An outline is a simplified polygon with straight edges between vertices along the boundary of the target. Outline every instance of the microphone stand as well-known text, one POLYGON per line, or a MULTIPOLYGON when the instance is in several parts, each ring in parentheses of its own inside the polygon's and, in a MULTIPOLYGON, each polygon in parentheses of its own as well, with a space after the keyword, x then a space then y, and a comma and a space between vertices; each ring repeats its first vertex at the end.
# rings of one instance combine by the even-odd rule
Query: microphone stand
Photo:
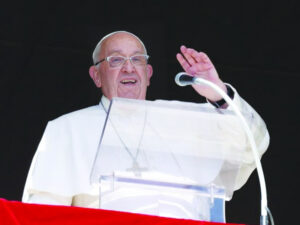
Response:
POLYGON ((246 133, 251 146, 252 151, 257 169, 260 187, 261 193, 261 208, 260 225, 268 225, 268 213, 270 214, 271 222, 274 225, 273 219, 267 204, 267 193, 265 179, 262 167, 258 153, 256 144, 252 133, 245 119, 242 114, 238 108, 231 99, 223 90, 213 83, 204 79, 192 76, 186 73, 182 72, 182 73, 177 74, 175 80, 178 85, 183 86, 194 84, 203 84, 208 86, 214 89, 217 93, 221 95, 224 100, 226 101, 229 106, 231 106, 236 115, 239 117, 246 133), (190 76, 191 78, 186 77, 190 76))

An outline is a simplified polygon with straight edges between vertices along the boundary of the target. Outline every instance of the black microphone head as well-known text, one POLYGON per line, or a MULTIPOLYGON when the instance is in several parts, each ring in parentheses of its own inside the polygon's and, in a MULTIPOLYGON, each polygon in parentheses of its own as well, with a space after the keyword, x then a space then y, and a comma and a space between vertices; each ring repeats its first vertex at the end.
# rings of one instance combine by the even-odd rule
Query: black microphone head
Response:
POLYGON ((175 81, 177 85, 181 86, 185 86, 190 85, 194 83, 194 77, 184 72, 182 72, 178 73, 175 77, 175 81))

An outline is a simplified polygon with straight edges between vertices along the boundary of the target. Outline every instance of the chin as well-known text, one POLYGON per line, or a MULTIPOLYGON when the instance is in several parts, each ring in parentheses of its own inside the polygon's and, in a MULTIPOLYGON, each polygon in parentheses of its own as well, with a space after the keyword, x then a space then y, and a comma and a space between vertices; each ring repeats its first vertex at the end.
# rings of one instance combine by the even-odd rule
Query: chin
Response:
POLYGON ((122 98, 135 99, 145 99, 141 94, 131 93, 127 93, 123 94, 119 94, 118 97, 122 98))
POLYGON ((124 98, 133 99, 142 99, 138 96, 133 96, 129 95, 131 96, 124 96, 124 98))

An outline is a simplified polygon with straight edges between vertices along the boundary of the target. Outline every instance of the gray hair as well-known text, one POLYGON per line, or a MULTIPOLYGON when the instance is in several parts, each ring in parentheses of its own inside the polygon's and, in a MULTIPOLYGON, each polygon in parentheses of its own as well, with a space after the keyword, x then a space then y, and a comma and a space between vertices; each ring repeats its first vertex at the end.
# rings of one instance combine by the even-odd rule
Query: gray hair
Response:
POLYGON ((110 33, 106 35, 99 41, 94 50, 92 56, 93 62, 94 64, 97 63, 98 59, 99 58, 97 58, 101 51, 101 48, 104 41, 111 36, 118 33, 125 33, 131 35, 137 39, 141 44, 143 48, 143 49, 145 52, 146 55, 147 53, 147 51, 144 44, 139 37, 138 37, 132 33, 131 33, 127 31, 116 31, 111 33, 110 33))

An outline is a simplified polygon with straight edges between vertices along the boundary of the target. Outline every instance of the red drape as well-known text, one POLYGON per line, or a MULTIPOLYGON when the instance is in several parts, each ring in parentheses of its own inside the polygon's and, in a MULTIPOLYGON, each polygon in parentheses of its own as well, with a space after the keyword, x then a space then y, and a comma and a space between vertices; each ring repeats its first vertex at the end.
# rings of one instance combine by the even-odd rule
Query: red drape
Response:
POLYGON ((169 218, 121 212, 105 210, 63 206, 56 206, 32 204, 23 203, 15 201, 9 201, 4 199, 0 199, 0 225, 73 225, 115 225, 119 224, 142 225, 210 225, 216 225, 221 223, 214 223, 191 220, 169 218))

